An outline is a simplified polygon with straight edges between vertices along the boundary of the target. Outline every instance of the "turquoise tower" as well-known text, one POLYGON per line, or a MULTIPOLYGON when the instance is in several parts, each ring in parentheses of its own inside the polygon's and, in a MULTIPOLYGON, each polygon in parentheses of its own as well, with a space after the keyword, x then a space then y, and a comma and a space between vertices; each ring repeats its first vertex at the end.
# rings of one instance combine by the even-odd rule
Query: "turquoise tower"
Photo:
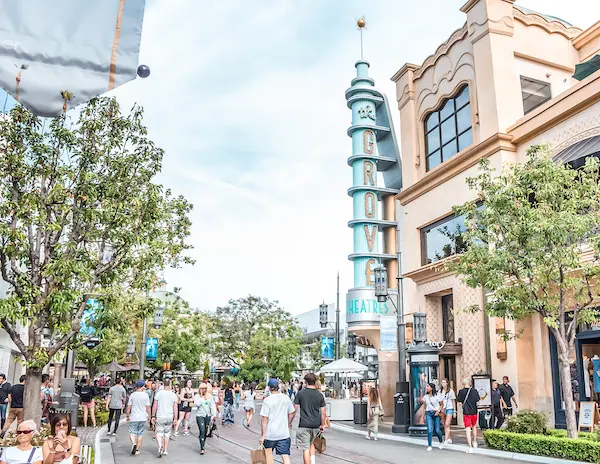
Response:
MULTIPOLYGON (((352 187, 347 191, 353 202, 353 218, 348 224, 353 231, 353 253, 348 256, 354 267, 354 288, 350 289, 347 295, 347 321, 349 327, 378 325, 380 315, 391 314, 394 308, 386 303, 378 303, 374 295, 374 269, 381 265, 387 266, 389 274, 393 270, 397 270, 395 196, 401 189, 401 164, 397 141, 393 127, 389 104, 385 95, 375 88, 375 81, 368 76, 369 63, 362 59, 356 62, 356 75, 346 93, 347 106, 352 110, 352 123, 347 132, 352 140, 352 153, 347 162, 352 168, 352 187)), ((388 275, 388 282, 396 282, 396 275, 388 275)))

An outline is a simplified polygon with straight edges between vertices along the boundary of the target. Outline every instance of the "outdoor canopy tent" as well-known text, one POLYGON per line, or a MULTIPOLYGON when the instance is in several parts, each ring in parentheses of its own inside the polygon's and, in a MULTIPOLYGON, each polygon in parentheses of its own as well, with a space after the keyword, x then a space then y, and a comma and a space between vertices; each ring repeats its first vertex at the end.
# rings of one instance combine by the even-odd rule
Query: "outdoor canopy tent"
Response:
POLYGON ((342 358, 326 365, 321 368, 320 373, 323 374, 350 373, 354 373, 363 372, 369 369, 367 366, 350 359, 346 358, 342 358))

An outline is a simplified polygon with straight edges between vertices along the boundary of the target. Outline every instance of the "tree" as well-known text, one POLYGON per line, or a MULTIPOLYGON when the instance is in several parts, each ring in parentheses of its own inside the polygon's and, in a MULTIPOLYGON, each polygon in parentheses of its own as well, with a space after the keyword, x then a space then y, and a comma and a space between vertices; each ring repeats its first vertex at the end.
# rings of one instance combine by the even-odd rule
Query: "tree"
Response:
POLYGON ((93 378, 98 372, 100 367, 123 357, 128 341, 128 337, 122 333, 111 329, 106 331, 104 339, 99 345, 93 348, 83 347, 77 349, 76 355, 77 359, 86 365, 90 378, 93 378))
POLYGON ((599 319, 599 314, 593 307, 598 298, 598 278, 600 274, 600 181, 600 165, 597 159, 590 157, 583 168, 578 170, 553 161, 546 146, 534 146, 529 149, 526 162, 508 166, 495 178, 487 160, 481 162, 482 172, 476 177, 468 179, 468 185, 478 193, 478 201, 455 208, 456 213, 466 217, 466 229, 463 235, 467 249, 446 267, 460 274, 467 285, 474 288, 482 287, 493 293, 485 310, 492 316, 521 320, 538 313, 557 342, 562 395, 565 405, 568 432, 570 437, 577 437, 577 427, 571 380, 569 352, 573 352, 577 326, 582 323, 590 323, 599 319), (590 249, 592 258, 586 260, 581 253, 590 249))
POLYGON ((280 307, 277 302, 273 302, 266 299, 251 295, 247 297, 229 301, 228 305, 217 308, 214 317, 214 334, 211 346, 213 356, 221 362, 239 365, 249 352, 251 339, 262 329, 271 329, 271 334, 275 334, 278 328, 283 328, 281 334, 291 325, 297 325, 294 318, 280 307))
POLYGON ((206 380, 210 378, 210 368, 208 360, 207 360, 204 365, 203 378, 203 380, 206 380))
POLYGON ((141 108, 136 105, 128 115, 122 115, 116 99, 101 98, 91 100, 81 111, 75 124, 71 123, 66 115, 44 121, 19 105, 0 121, 0 273, 9 288, 7 296, 0 301, 0 322, 24 357, 28 374, 25 390, 25 417, 40 421, 39 394, 41 371, 53 356, 74 342, 81 329, 81 321, 90 296, 100 300, 101 305, 94 322, 99 334, 109 329, 108 324, 125 311, 123 296, 138 289, 149 290, 157 273, 169 265, 175 266, 191 260, 184 255, 190 247, 185 241, 190 232, 190 204, 181 196, 176 197, 152 180, 161 170, 163 151, 148 138, 141 108), (52 331, 53 339, 49 347, 42 346, 42 331, 45 327, 52 331), (27 334, 20 331, 25 325, 27 334))

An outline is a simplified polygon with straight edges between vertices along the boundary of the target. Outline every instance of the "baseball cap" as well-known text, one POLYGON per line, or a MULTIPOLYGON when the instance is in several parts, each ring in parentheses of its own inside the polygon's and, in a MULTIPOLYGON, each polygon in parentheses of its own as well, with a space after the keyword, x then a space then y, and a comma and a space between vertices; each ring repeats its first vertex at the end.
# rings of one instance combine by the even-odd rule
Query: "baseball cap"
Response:
POLYGON ((140 388, 145 386, 145 381, 141 379, 140 379, 136 381, 136 388, 140 388))
POLYGON ((278 380, 273 378, 270 378, 268 382, 268 387, 271 388, 277 388, 279 384, 278 380))

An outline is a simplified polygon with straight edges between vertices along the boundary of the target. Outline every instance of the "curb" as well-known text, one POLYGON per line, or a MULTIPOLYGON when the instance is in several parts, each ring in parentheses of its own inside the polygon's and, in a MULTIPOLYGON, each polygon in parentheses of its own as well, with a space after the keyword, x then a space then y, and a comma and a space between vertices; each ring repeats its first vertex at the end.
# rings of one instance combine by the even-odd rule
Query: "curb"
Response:
MULTIPOLYGON (((544 456, 530 455, 503 451, 493 450, 485 448, 474 448, 473 454, 488 456, 503 459, 524 462, 544 464, 582 464, 582 461, 576 461, 553 458, 544 456)), ((379 433, 376 438, 415 445, 427 446, 423 439, 415 438, 399 435, 394 435, 379 433)), ((348 426, 336 424, 332 422, 331 429, 358 435, 366 436, 366 432, 361 431, 348 426)), ((448 450, 455 451, 466 452, 468 446, 453 444, 448 444, 443 448, 448 450)))
MULTIPOLYGON (((107 425, 104 425, 98 432, 96 435, 94 444, 95 454, 94 464, 115 464, 112 448, 111 440, 105 441, 101 441, 101 437, 105 436, 108 431, 107 425)), ((121 422, 118 424, 121 425, 121 422)))

